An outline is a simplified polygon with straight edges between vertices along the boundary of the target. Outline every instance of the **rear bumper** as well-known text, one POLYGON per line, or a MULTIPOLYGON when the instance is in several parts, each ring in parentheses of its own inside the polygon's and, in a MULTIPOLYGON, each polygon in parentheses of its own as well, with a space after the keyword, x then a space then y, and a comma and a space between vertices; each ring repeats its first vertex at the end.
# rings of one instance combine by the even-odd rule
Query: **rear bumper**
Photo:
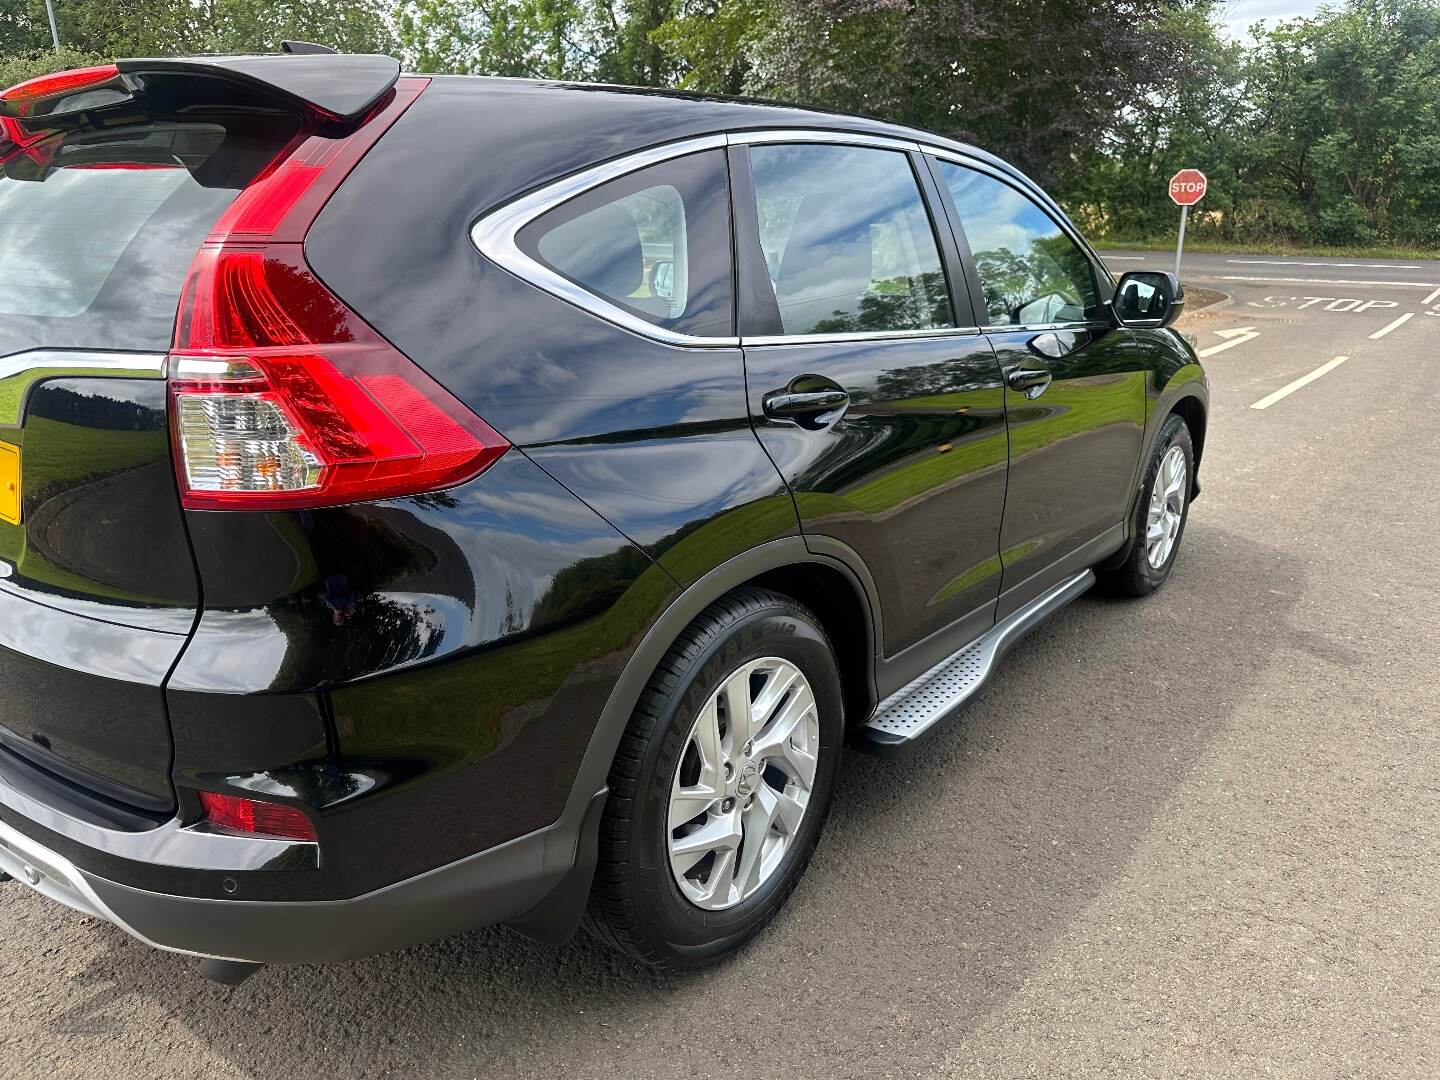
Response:
MULTIPOLYGON (((431 871, 350 899, 297 901, 234 901, 147 891, 93 874, 36 838, 0 820, 0 871, 49 899, 113 924, 151 947, 197 956, 260 963, 322 963, 362 957, 499 923, 534 921, 524 918, 570 884, 582 829, 559 823, 431 871)), ((596 821, 606 793, 595 794, 585 821, 596 821)), ((8 790, 0 783, 0 801, 8 790)))

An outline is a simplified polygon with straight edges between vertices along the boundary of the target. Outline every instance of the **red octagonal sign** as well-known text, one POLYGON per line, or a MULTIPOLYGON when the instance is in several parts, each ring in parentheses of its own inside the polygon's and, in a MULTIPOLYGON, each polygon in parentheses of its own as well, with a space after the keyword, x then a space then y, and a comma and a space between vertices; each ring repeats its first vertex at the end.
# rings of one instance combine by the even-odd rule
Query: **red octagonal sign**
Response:
POLYGON ((1206 195, 1208 181, 1205 174, 1195 169, 1183 169, 1172 177, 1169 184, 1169 196, 1177 204, 1183 206, 1195 205, 1206 195))

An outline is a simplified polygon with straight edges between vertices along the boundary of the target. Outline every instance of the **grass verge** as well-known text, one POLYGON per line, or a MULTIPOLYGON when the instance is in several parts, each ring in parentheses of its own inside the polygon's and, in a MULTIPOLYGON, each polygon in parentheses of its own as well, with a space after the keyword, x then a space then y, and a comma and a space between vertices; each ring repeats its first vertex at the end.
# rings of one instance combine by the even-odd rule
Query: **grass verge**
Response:
MULTIPOLYGON (((1440 261, 1440 250, 1389 246, 1338 247, 1322 245, 1300 245, 1271 242, 1233 242, 1201 239, 1193 240, 1187 237, 1185 251, 1195 253, 1232 254, 1261 254, 1266 255, 1395 259, 1400 260, 1429 260, 1440 261)), ((1092 242, 1096 248, 1102 251, 1137 250, 1142 251, 1174 251, 1176 241, 1173 237, 1142 239, 1119 237, 1106 237, 1092 242)))

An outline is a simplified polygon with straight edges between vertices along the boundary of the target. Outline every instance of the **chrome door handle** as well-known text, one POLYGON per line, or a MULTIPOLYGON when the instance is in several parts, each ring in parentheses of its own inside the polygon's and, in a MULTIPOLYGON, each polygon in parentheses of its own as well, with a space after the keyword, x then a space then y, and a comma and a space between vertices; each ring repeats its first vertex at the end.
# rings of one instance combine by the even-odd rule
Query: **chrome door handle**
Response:
POLYGON ((792 419, 798 416, 834 410, 848 403, 848 394, 842 390, 825 390, 810 392, 778 392, 767 396, 764 401, 764 407, 766 414, 776 418, 792 419))
POLYGON ((1013 390, 1023 393, 1027 399, 1033 400, 1043 394, 1053 380, 1053 375, 1048 369, 1019 367, 1008 372, 1006 376, 1007 385, 1013 390))
POLYGON ((849 393, 834 381, 822 376, 802 375, 795 378, 785 387, 766 394, 762 401, 763 412, 769 418, 794 423, 804 429, 815 431, 824 429, 844 415, 850 401, 849 393))

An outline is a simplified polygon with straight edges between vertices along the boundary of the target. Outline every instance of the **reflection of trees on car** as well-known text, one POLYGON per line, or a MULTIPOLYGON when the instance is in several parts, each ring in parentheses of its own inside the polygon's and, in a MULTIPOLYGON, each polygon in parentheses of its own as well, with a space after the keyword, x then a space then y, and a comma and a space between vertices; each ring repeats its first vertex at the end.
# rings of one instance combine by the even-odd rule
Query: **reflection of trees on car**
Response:
POLYGON ((1045 305, 1051 315, 1043 321, 1080 320, 1094 303, 1093 287, 1088 287, 1089 269, 1077 265, 1076 248, 1062 235, 1032 239, 1028 256, 1018 255, 1007 247, 975 252, 975 258, 985 292, 989 322, 993 324, 1040 320, 1022 317, 1021 312, 1042 299, 1058 298, 1060 302, 1045 305))
POLYGON ((915 277, 896 277, 874 282, 854 311, 836 310, 831 316, 816 323, 811 332, 818 334, 860 332, 877 332, 918 327, 942 327, 954 325, 942 272, 934 271, 915 277))

